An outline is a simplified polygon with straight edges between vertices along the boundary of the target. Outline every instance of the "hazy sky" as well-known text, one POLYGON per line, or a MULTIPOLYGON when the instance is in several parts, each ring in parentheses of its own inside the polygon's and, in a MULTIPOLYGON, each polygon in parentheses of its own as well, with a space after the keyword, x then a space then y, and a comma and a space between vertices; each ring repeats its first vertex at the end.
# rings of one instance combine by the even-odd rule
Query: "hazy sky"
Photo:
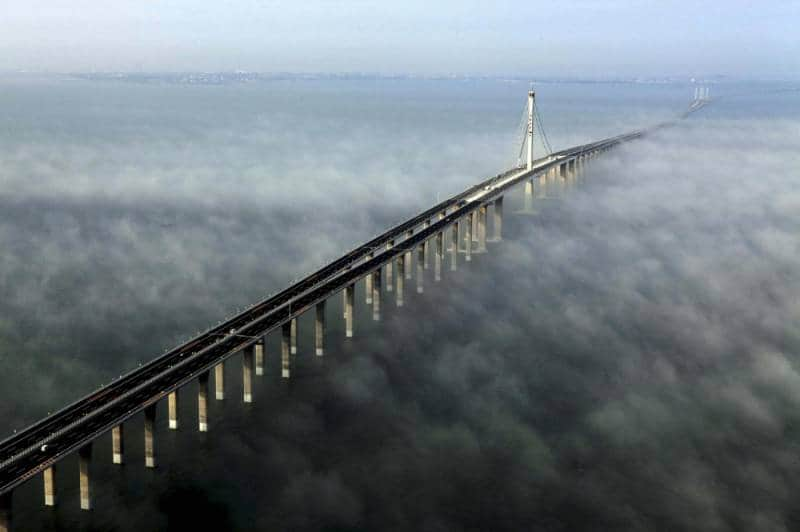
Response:
POLYGON ((4 0, 2 7, 3 33, 0 37, 0 70, 74 71, 79 70, 150 70, 367 71, 422 73, 468 73, 587 76, 674 75, 703 75, 722 74, 743 77, 796 78, 800 65, 800 40, 796 38, 796 25, 800 17, 800 3, 793 1, 765 1, 721 0, 692 2, 629 0, 523 2, 459 0, 350 1, 302 0, 171 0, 167 1, 117 0, 4 0))

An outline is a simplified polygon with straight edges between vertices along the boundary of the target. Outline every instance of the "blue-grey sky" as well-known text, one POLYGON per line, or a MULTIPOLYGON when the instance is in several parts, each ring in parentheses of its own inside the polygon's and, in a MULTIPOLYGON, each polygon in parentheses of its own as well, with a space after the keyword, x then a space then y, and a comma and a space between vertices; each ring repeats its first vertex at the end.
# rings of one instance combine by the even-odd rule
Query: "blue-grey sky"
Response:
POLYGON ((0 41, 0 70, 101 71, 220 70, 287 71, 303 72, 470 73, 593 77, 724 74, 739 77, 796 78, 800 65, 800 44, 796 27, 800 19, 800 2, 769 0, 658 1, 636 0, 583 0, 526 2, 461 0, 347 1, 313 0, 107 0, 4 0, 2 9, 3 31, 0 41))

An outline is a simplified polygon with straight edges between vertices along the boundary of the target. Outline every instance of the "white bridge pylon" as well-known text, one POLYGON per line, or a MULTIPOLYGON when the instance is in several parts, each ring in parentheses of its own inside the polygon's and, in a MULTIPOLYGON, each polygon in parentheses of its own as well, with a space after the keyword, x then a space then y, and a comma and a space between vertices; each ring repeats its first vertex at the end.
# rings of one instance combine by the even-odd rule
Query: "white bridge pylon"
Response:
POLYGON ((519 148, 516 158, 516 166, 523 167, 529 170, 533 169, 534 160, 534 142, 538 139, 541 143, 542 149, 546 156, 553 152, 543 126, 541 116, 536 106, 535 91, 531 89, 528 93, 528 97, 518 126, 517 145, 519 148), (539 132, 537 138, 535 138, 535 132, 539 132))

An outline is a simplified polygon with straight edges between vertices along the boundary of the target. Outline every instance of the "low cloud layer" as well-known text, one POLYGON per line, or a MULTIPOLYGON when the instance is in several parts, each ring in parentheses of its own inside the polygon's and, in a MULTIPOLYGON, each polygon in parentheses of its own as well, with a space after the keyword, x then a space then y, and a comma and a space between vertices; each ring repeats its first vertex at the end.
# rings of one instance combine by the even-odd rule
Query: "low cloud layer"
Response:
MULTIPOLYGON (((506 196, 506 239, 437 285, 428 276, 425 295, 408 294, 407 308, 395 310, 391 294, 384 294, 384 322, 373 324, 364 305, 359 305, 355 340, 344 342, 337 299, 329 310, 329 351, 321 361, 310 354, 310 321, 304 320, 295 376, 288 384, 277 377, 276 338, 269 338, 267 375, 257 383, 255 404, 247 409, 239 403, 239 361, 228 364, 230 400, 212 404, 210 434, 195 433, 193 389, 184 394, 181 431, 158 433, 159 469, 152 475, 141 466, 140 420, 130 424, 129 464, 120 472, 105 461, 106 442, 99 442, 97 510, 87 517, 76 510, 74 464, 68 459, 60 470, 65 497, 55 516, 39 507, 39 484, 33 481, 20 490, 18 519, 42 530, 70 526, 101 530, 177 529, 202 524, 222 529, 363 530, 792 530, 800 514, 794 500, 800 471, 796 445, 800 394, 797 323, 800 316, 798 186, 800 123, 792 114, 777 122, 730 115, 734 106, 724 102, 675 127, 616 150, 589 164, 585 182, 559 202, 539 202, 537 217, 516 216, 521 190, 506 196)), ((34 248, 20 239, 16 253, 3 253, 4 315, 14 316, 3 329, 3 341, 27 354, 69 350, 71 357, 4 357, 30 379, 26 387, 7 381, 16 398, 2 419, 28 420, 42 403, 71 395, 62 383, 107 375, 134 359, 140 346, 143 360, 176 332, 206 324, 238 304, 255 300, 254 289, 281 287, 292 274, 319 262, 398 218, 423 200, 389 182, 384 193, 349 180, 341 185, 353 200, 346 208, 357 216, 342 216, 342 204, 317 200, 312 186, 302 205, 278 194, 272 204, 244 197, 235 211, 206 201, 202 186, 159 204, 136 189, 109 209, 107 200, 83 192, 74 204, 30 191, 9 202, 2 241, 10 246, 22 227, 42 243, 34 248), (62 335, 29 335, 22 334, 39 328, 62 335)), ((460 143, 467 165, 480 141, 460 143)), ((331 186, 331 200, 344 193, 331 186)))

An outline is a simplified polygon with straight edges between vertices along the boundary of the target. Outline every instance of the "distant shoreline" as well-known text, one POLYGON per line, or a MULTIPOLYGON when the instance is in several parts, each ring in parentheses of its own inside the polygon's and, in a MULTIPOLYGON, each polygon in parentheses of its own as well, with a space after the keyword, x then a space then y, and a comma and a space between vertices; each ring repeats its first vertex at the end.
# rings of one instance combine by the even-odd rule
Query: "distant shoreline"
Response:
POLYGON ((771 82, 792 83, 792 80, 742 80, 729 78, 725 76, 713 76, 705 78, 675 77, 610 78, 606 79, 571 77, 529 77, 518 75, 477 75, 443 74, 422 75, 414 74, 389 74, 362 72, 322 73, 265 72, 228 71, 218 72, 84 72, 64 73, 30 72, 0 72, 0 80, 19 79, 48 79, 157 84, 204 85, 220 85, 285 81, 456 81, 460 82, 479 81, 492 81, 512 83, 536 83, 540 84, 561 83, 592 84, 648 84, 663 85, 705 83, 760 83, 771 82))

